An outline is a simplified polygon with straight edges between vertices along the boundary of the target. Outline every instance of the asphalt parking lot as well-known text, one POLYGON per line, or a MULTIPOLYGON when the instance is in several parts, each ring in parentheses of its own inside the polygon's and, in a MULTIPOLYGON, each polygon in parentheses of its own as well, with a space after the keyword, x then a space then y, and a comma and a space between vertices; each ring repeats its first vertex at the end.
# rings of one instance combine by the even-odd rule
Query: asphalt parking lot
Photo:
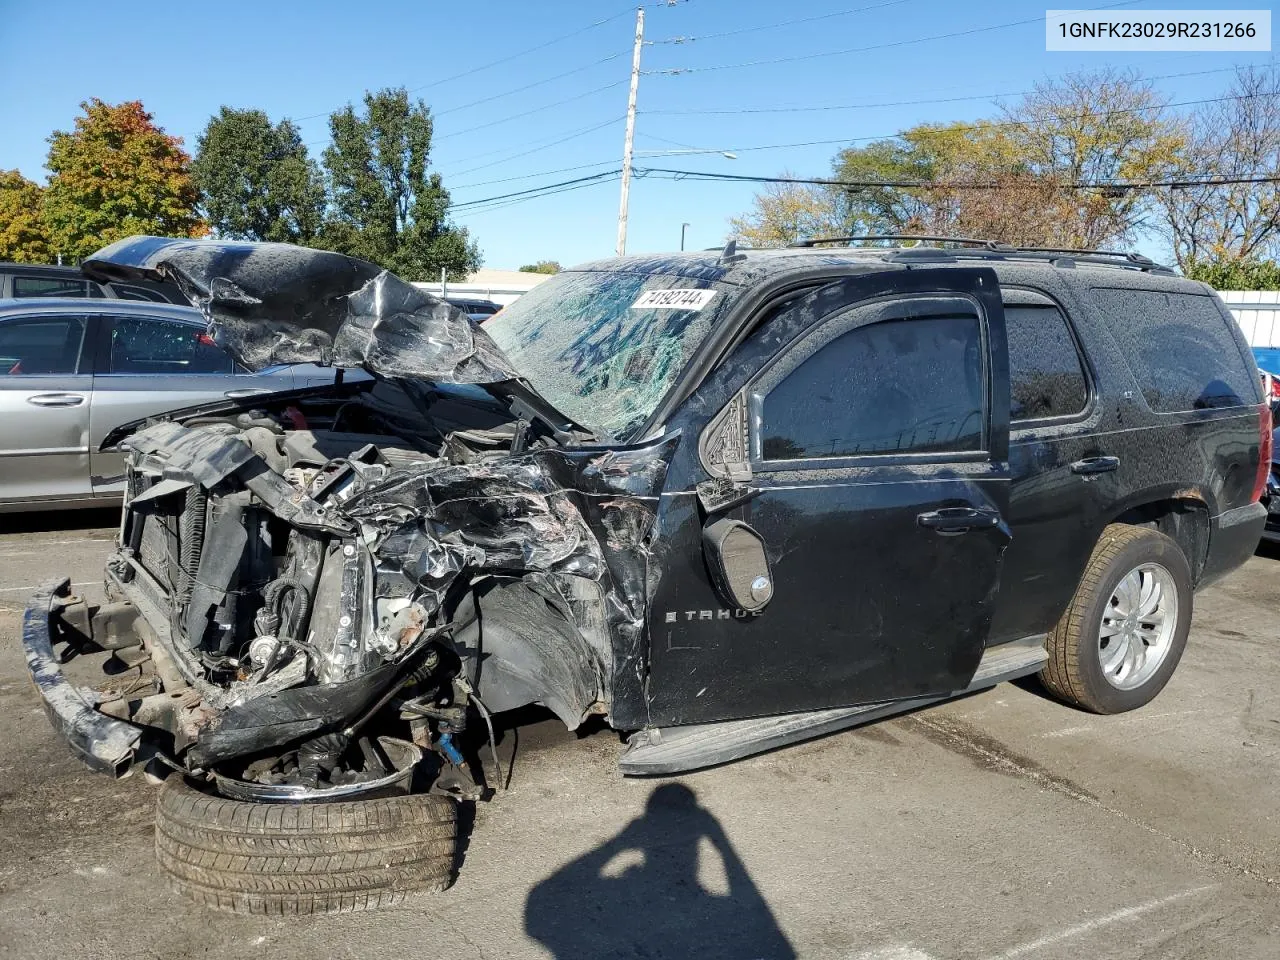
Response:
POLYGON ((232 917, 193 907, 165 888, 152 862, 152 788, 141 775, 115 782, 85 771, 55 738, 24 672, 19 641, 20 613, 29 587, 53 575, 66 575, 92 598, 114 533, 115 512, 0 517, 0 957, 248 958, 753 957, 791 956, 869 960, 943 960, 947 958, 1280 958, 1280 658, 1276 657, 1280 554, 1264 554, 1199 596, 1187 655, 1169 687, 1146 709, 1116 718, 1087 715, 1048 700, 1031 686, 1006 685, 964 700, 675 781, 625 781, 614 769, 618 738, 604 730, 579 740, 552 722, 535 722, 503 737, 503 756, 516 749, 511 790, 477 810, 458 881, 450 891, 377 913, 293 921, 232 917))

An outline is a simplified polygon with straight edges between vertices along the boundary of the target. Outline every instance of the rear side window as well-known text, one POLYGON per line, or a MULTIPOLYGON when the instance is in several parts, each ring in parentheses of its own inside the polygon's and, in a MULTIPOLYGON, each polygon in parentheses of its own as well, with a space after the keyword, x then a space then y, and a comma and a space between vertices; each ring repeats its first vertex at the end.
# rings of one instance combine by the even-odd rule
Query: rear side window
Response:
POLYGON ((1232 328, 1211 296, 1126 289, 1095 288, 1092 293, 1126 352, 1149 407, 1156 412, 1174 412, 1247 405, 1260 403, 1255 363, 1248 362, 1232 328))
POLYGON ((979 319, 972 314, 879 322, 852 330, 829 341, 801 363, 762 399, 761 453, 766 461, 887 454, 978 451, 983 445, 983 346, 979 319))
POLYGON ((1066 417, 1081 413, 1088 402, 1087 382, 1078 351, 1065 317, 1058 308, 1047 305, 1005 305, 1011 389, 1011 420, 1018 421, 1066 417))
POLYGON ((90 295, 89 283, 85 280, 72 278, 48 277, 14 276, 12 280, 14 297, 22 298, 35 297, 85 297, 90 295))
POLYGON ((76 315, 11 320, 0 323, 0 376, 41 375, 64 375, 77 373, 85 329, 85 318, 76 315))
POLYGON ((163 303, 168 302, 164 296, 156 291, 135 285, 114 283, 110 286, 119 299, 128 300, 163 303))
POLYGON ((232 358, 220 349, 199 327, 151 318, 116 318, 112 333, 109 372, 117 374, 213 374, 232 373, 234 369, 232 358))

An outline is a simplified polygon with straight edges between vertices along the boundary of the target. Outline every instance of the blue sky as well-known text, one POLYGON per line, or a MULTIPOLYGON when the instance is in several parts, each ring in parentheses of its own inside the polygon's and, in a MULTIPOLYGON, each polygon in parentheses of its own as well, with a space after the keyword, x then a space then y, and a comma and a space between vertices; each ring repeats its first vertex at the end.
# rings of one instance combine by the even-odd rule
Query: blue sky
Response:
MULTIPOLYGON (((378 87, 405 85, 438 114, 433 162, 457 202, 474 201, 619 167, 636 7, 616 0, 442 3, 403 0, 183 3, 138 1, 122 6, 64 0, 55 21, 47 3, 3 0, 5 51, 0 60, 0 165, 41 181, 49 131, 70 128, 81 100, 95 95, 111 102, 139 98, 167 131, 185 137, 187 148, 219 105, 262 108, 274 119, 295 118, 317 159, 327 140, 327 112, 378 87), (546 45, 484 70, 479 67, 546 45)), ((1213 97, 1225 90, 1234 64, 1269 62, 1270 54, 1184 53, 1070 54, 1045 52, 1043 22, 985 30, 961 37, 921 39, 1042 16, 1044 6, 1017 0, 806 0, 785 4, 746 0, 681 0, 646 5, 646 40, 694 39, 645 46, 641 68, 651 72, 640 81, 636 165, 754 175, 827 175, 839 142, 772 148, 777 145, 878 137, 922 121, 969 120, 994 113, 999 94, 1017 94, 1043 78, 1106 65, 1137 68, 1148 76, 1199 73, 1155 81, 1173 102, 1213 97), (767 65, 759 62, 875 46, 882 48, 767 65), (692 149, 735 151, 733 161, 715 153, 651 154, 692 149)), ((613 253, 619 184, 608 181, 561 194, 457 215, 479 241, 487 267, 508 268, 545 257, 571 263, 613 253)), ((690 248, 723 242, 729 217, 750 207, 752 185, 643 179, 633 181, 628 252, 675 249, 686 221, 690 248)), ((1210 8, 1211 1, 1128 3, 1118 9, 1210 8)))

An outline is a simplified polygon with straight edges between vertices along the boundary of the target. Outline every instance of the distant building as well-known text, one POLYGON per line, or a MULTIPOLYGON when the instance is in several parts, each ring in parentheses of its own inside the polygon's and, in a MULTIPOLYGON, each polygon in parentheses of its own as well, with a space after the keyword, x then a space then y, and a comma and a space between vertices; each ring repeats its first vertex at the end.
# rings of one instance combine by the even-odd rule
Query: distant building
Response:
POLYGON ((1261 367, 1273 373, 1280 373, 1280 291, 1218 291, 1225 304, 1235 317, 1247 339, 1261 367))
MULTIPOLYGON (((510 270, 482 269, 469 275, 465 282, 448 282, 442 295, 463 298, 486 299, 502 305, 510 304, 534 287, 548 279, 550 275, 510 270)), ((414 285, 436 296, 442 296, 441 285, 438 281, 433 283, 418 282, 414 285)))

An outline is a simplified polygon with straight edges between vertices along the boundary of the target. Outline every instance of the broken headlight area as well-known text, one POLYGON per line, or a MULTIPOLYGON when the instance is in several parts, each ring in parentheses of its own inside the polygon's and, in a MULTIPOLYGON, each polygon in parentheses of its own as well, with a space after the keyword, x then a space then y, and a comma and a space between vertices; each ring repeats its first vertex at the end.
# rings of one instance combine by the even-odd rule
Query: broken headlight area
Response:
MULTIPOLYGON (((112 684, 97 694, 97 712, 143 728, 155 750, 185 771, 207 773, 222 791, 245 798, 296 799, 335 790, 339 795, 401 783, 405 752, 386 748, 385 739, 431 752, 439 760, 435 788, 465 796, 479 795, 460 750, 471 718, 532 703, 544 704, 573 729, 589 714, 609 714, 616 663, 634 660, 642 634, 654 515, 673 440, 630 448, 562 447, 549 440, 521 450, 522 425, 499 422, 490 408, 454 398, 440 401, 430 425, 395 413, 385 381, 368 390, 238 413, 195 415, 152 423, 129 438, 129 486, 119 547, 106 566, 110 610, 128 610, 136 646, 115 645, 112 684)), ((95 642, 105 625, 89 623, 95 642)))

